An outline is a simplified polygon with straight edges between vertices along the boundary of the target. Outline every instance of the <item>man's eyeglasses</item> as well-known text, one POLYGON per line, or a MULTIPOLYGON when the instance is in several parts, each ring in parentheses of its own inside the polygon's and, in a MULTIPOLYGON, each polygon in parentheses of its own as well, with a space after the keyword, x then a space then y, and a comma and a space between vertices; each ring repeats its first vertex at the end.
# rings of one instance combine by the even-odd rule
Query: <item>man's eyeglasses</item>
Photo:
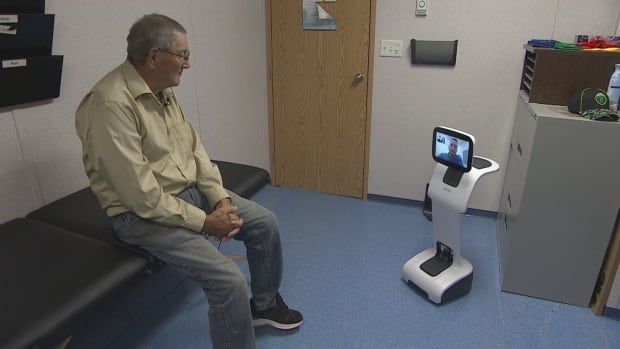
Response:
POLYGON ((159 48, 159 50, 173 55, 183 59, 186 62, 188 62, 190 57, 190 51, 188 50, 186 50, 182 53, 177 53, 172 51, 159 48))

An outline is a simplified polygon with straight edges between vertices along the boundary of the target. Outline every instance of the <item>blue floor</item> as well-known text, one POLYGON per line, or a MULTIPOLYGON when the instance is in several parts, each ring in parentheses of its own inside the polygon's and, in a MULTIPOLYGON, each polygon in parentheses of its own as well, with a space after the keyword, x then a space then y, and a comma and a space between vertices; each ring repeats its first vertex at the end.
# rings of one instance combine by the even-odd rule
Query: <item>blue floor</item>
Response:
MULTIPOLYGON (((590 309, 507 293, 500 292, 495 225, 493 217, 467 216, 463 219, 461 253, 474 264, 474 279, 471 292, 465 297, 441 306, 434 305, 410 289, 400 278, 401 269, 406 260, 422 250, 432 246, 432 224, 424 218, 419 204, 399 199, 373 198, 368 201, 306 191, 268 186, 252 198, 276 213, 280 222, 285 262, 285 272, 281 292, 289 305, 301 311, 306 319, 299 330, 286 332, 265 328, 256 328, 257 348, 579 348, 620 349, 620 314, 609 308, 604 316, 595 316, 590 309)), ((165 267, 152 275, 136 281, 94 310, 68 348, 211 348, 207 313, 208 303, 200 288, 176 270, 165 267)), ((223 253, 231 255, 243 255, 243 244, 234 241, 222 245, 223 253)), ((247 263, 239 262, 241 269, 249 276, 247 263)))

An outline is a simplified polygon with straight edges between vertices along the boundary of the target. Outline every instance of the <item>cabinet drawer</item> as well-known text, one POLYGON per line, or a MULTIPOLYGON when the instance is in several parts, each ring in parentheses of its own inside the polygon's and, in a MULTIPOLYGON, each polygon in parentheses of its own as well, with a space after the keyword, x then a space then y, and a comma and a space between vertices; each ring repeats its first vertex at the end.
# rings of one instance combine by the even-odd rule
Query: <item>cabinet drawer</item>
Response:
MULTIPOLYGON (((519 162, 513 154, 509 161, 504 186, 503 198, 506 202, 506 218, 509 226, 511 225, 515 223, 519 214, 525 183, 519 174, 518 171, 519 162)), ((507 232, 511 232, 510 226, 507 232)))
POLYGON ((508 209, 506 213, 505 222, 507 232, 509 236, 511 235, 514 230, 514 225, 516 224, 519 214, 522 196, 523 191, 522 190, 523 186, 519 179, 518 179, 515 186, 507 190, 503 199, 506 201, 508 209))
POLYGON ((503 190, 500 200, 498 214, 496 220, 496 225, 497 243, 499 259, 500 275, 500 283, 508 259, 508 255, 510 250, 510 240, 507 234, 507 218, 508 202, 505 198, 505 190, 503 190))
POLYGON ((514 229, 519 213, 524 186, 524 182, 518 172, 515 156, 512 153, 509 157, 500 204, 498 215, 496 222, 500 269, 501 276, 503 275, 509 259, 510 246, 513 236, 514 229))
MULTIPOLYGON (((510 247, 510 238, 507 233, 507 219, 505 213, 500 212, 497 217, 496 226, 498 252, 499 260, 500 282, 501 283, 509 259, 510 247)), ((503 205, 506 201, 503 196, 501 200, 503 205)))
POLYGON ((526 102, 521 98, 519 98, 516 111, 512 137, 510 147, 516 161, 516 166, 523 180, 524 180, 526 176, 532 150, 536 129, 537 122, 532 111, 528 107, 526 102))

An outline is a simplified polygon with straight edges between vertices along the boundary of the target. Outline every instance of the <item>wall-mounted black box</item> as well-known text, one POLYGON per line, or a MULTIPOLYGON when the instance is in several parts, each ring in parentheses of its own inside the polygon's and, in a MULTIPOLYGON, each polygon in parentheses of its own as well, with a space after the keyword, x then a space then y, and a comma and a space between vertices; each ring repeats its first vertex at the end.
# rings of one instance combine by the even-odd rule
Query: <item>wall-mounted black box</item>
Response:
POLYGON ((9 106, 39 100, 54 98, 59 96, 62 71, 63 56, 54 55, 50 56, 30 57, 21 59, 5 60, 1 61, 2 65, 0 71, 0 107, 9 106))
POLYGON ((45 0, 0 0, 0 13, 44 13, 45 7, 45 0))
POLYGON ((36 14, 14 15, 8 15, 0 14, 0 26, 3 26, 0 30, 0 58, 16 58, 34 56, 51 55, 54 25, 54 15, 50 14, 40 15, 36 14), (3 18, 9 21, 17 20, 17 23, 3 22, 3 18))
POLYGON ((411 58, 412 64, 439 65, 447 65, 454 66, 456 63, 458 40, 450 41, 430 41, 411 39, 411 58))

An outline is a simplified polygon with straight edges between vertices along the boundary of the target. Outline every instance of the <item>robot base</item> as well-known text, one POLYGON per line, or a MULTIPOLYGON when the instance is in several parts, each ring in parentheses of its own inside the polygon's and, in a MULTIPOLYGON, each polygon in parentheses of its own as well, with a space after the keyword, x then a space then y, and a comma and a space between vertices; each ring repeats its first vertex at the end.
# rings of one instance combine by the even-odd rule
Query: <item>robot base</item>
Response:
POLYGON ((473 267, 471 263, 465 259, 461 257, 454 261, 451 266, 444 270, 436 276, 431 276, 421 269, 422 264, 436 255, 436 248, 430 248, 419 253, 407 261, 404 266, 402 272, 402 279, 416 289, 427 296, 429 300, 437 304, 465 295, 470 291, 473 279, 473 267))

